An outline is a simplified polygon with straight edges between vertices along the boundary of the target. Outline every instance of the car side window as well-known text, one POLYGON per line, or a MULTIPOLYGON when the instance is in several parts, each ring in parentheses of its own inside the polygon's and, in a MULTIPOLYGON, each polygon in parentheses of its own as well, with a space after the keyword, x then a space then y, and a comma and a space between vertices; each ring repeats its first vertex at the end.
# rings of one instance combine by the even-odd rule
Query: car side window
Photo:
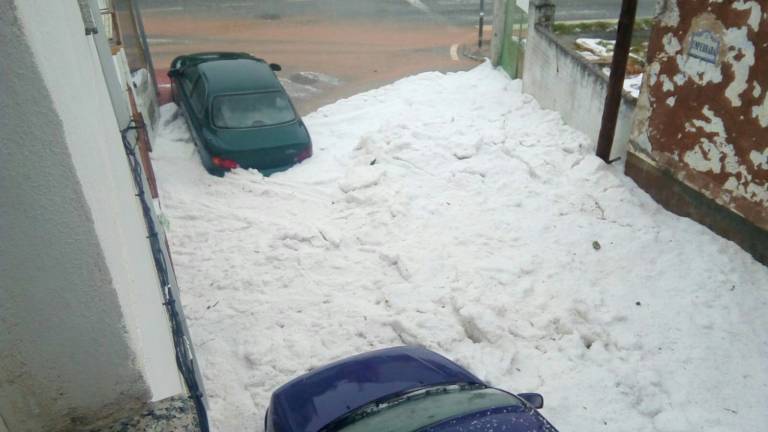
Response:
POLYGON ((202 116, 204 111, 205 101, 205 87, 203 79, 198 79, 192 88, 190 96, 190 101, 193 108, 198 116, 202 116))
POLYGON ((196 67, 194 67, 184 70, 182 83, 187 94, 191 94, 194 85, 199 77, 199 73, 196 67))

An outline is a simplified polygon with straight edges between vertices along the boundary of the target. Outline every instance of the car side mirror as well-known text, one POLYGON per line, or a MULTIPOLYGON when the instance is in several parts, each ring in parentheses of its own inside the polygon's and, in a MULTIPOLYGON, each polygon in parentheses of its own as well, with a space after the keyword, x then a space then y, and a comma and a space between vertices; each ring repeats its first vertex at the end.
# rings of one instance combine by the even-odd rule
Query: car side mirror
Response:
POLYGON ((531 406, 536 409, 540 409, 544 407, 544 400, 542 395, 537 393, 522 393, 517 395, 531 406))
POLYGON ((269 64, 269 66, 272 71, 278 72, 282 70, 282 67, 278 64, 273 63, 269 64))
POLYGON ((169 78, 173 78, 181 76, 181 71, 178 69, 170 69, 169 71, 168 69, 167 75, 169 78))

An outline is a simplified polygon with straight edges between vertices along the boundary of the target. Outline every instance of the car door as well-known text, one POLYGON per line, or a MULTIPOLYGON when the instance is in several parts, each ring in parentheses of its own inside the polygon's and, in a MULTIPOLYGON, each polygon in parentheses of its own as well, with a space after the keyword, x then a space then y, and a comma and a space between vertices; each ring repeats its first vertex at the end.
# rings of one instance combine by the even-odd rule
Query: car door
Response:
POLYGON ((188 124, 196 146, 202 147, 201 134, 200 130, 203 124, 202 120, 204 103, 199 99, 205 97, 204 81, 201 77, 196 67, 185 69, 180 79, 180 84, 177 89, 179 93, 178 101, 188 124))
POLYGON ((174 81, 174 85, 172 89, 174 92, 174 100, 181 110, 186 119, 189 120, 188 115, 188 111, 190 108, 188 100, 191 92, 192 86, 199 76, 197 72, 196 68, 190 68, 185 70, 181 68, 181 71, 174 81))
POLYGON ((205 81, 202 77, 198 77, 194 84, 192 85, 190 93, 187 99, 189 105, 187 111, 189 118, 189 122, 195 139, 201 150, 205 148, 202 134, 202 130, 205 125, 206 89, 205 81))
POLYGON ((182 109, 186 108, 184 100, 188 98, 193 84, 199 77, 199 72, 196 67, 183 68, 180 66, 172 66, 172 70, 178 71, 177 73, 171 81, 172 85, 172 91, 173 99, 182 109))

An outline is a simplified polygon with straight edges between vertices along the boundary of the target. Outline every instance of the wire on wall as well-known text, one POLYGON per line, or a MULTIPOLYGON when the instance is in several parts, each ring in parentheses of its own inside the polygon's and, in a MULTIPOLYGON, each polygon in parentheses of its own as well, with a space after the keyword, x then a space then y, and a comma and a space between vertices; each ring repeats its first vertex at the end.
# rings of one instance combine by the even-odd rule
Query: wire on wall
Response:
POLYGON ((171 281, 169 270, 161 244, 159 234, 153 217, 150 200, 145 190, 143 169, 136 153, 136 146, 131 143, 128 137, 128 131, 141 129, 134 124, 121 131, 122 142, 127 156, 148 232, 148 236, 164 299, 164 305, 169 317, 175 352, 176 364, 194 403, 201 432, 208 432, 209 428, 204 396, 201 385, 198 381, 190 337, 186 334, 181 315, 177 307, 180 307, 171 288, 171 281))

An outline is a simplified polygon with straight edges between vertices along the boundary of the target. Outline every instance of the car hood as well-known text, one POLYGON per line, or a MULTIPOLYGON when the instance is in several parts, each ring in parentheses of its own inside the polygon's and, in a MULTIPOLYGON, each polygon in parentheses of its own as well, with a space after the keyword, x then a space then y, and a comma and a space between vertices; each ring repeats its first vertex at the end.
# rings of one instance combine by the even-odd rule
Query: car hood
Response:
POLYGON ((295 145, 307 146, 310 142, 309 133, 301 120, 279 125, 264 127, 240 129, 218 129, 210 128, 205 132, 215 138, 206 140, 207 145, 213 154, 225 154, 258 150, 295 145))
POLYGON ((473 413, 456 418, 425 428, 422 432, 480 432, 495 431, 516 432, 558 432, 542 415, 532 408, 523 408, 514 406, 496 408, 473 413))
POLYGON ((477 377, 444 357, 422 348, 414 347, 398 347, 367 353, 342 360, 311 372, 295 379, 280 388, 273 394, 270 410, 271 420, 277 430, 288 432, 316 432, 334 420, 349 412, 375 401, 392 397, 418 388, 442 384, 470 383, 483 384, 477 377))

